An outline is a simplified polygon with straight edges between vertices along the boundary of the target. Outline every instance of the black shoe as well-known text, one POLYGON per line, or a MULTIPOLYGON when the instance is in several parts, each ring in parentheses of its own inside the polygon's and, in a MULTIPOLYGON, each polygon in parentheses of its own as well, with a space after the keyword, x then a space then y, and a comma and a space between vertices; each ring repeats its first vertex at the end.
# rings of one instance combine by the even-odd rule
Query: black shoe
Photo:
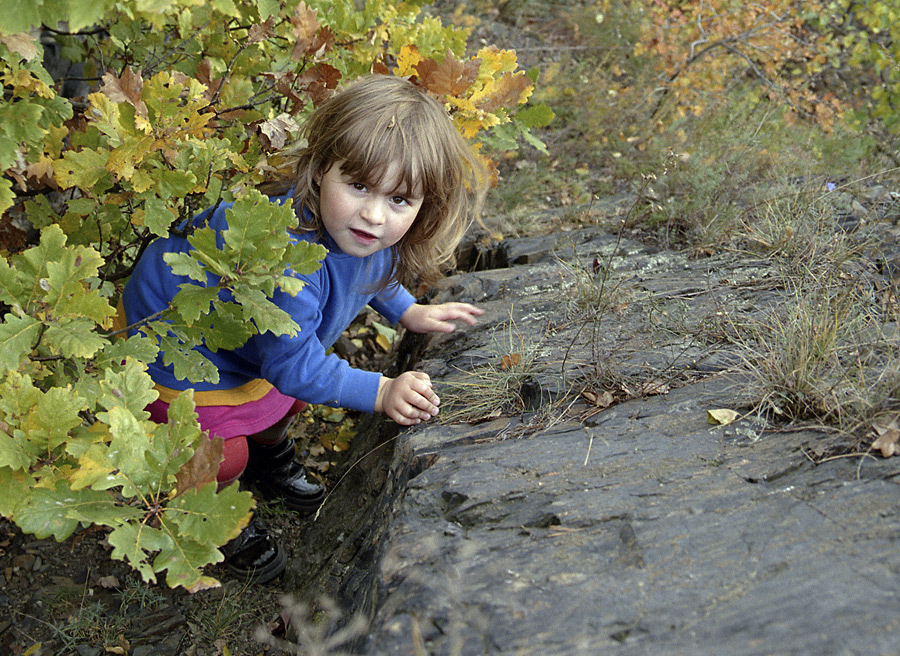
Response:
POLYGON ((265 583, 282 574, 286 567, 286 556, 255 514, 248 524, 238 536, 222 547, 225 568, 238 578, 251 583, 265 583))
POLYGON ((310 478, 302 465, 294 460, 295 452, 295 440, 286 437, 279 442, 272 444, 263 444, 248 438, 249 460, 245 474, 255 485, 259 492, 267 499, 282 499, 287 507, 300 513, 310 513, 317 510, 325 498, 325 491, 322 485, 310 478))

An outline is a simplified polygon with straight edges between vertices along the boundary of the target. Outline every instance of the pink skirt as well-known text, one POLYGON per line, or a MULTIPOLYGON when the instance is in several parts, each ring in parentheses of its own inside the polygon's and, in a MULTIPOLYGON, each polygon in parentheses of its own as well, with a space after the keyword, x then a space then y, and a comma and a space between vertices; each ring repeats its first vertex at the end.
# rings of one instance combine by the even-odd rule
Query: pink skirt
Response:
MULTIPOLYGON (((208 431, 211 438, 217 436, 226 440, 234 437, 251 435, 270 427, 289 414, 295 414, 305 409, 306 403, 284 395, 272 388, 265 396, 258 400, 235 406, 197 406, 195 409, 201 429, 208 431)), ((168 403, 158 400, 146 406, 152 421, 163 424, 168 422, 168 403)))

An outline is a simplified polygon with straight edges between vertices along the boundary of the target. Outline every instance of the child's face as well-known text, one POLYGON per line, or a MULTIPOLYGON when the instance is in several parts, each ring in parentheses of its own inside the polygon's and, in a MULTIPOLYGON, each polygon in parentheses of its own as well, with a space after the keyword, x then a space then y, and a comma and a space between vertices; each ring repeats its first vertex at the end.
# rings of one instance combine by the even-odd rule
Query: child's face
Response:
POLYGON ((338 160, 318 180, 320 188, 320 215, 326 231, 344 253, 359 257, 363 257, 392 246, 403 237, 412 225, 423 202, 422 193, 416 189, 399 189, 398 165, 392 164, 378 187, 373 188, 344 174, 338 160))

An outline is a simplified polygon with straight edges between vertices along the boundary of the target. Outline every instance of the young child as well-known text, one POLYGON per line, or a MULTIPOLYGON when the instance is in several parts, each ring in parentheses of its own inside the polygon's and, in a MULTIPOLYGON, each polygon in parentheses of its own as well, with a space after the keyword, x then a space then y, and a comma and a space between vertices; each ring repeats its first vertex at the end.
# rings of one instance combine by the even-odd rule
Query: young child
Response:
MULTIPOLYGON (((283 498, 288 507, 305 513, 317 509, 325 492, 294 459, 294 441, 285 435, 291 419, 307 402, 385 414, 399 424, 413 425, 438 415, 439 400, 426 373, 406 372, 395 378, 354 368, 327 350, 366 305, 412 332, 452 332, 457 321, 472 325, 483 311, 466 303, 419 305, 404 286, 417 278, 432 284, 454 260, 454 251, 471 217, 479 211, 484 189, 485 174, 440 103, 406 79, 376 75, 356 81, 315 110, 303 130, 308 143, 301 155, 292 197, 275 198, 272 202, 292 202, 299 221, 292 238, 322 243, 329 251, 318 272, 300 278, 306 283, 295 297, 277 290, 272 301, 289 313, 300 327, 298 336, 259 334, 234 351, 198 349, 219 368, 219 384, 180 381, 159 357, 149 370, 161 396, 148 408, 154 421, 166 423, 168 404, 184 389, 193 388, 201 428, 224 439, 225 452, 218 476, 220 486, 229 484, 245 473, 267 498, 283 498)), ((122 293, 125 316, 129 326, 164 309, 187 278, 174 275, 162 255, 191 250, 186 239, 173 235, 150 244, 122 293)), ((226 567, 238 576, 263 583, 284 571, 286 558, 256 518, 224 550, 226 567)), ((227 229, 224 204, 195 218, 217 230, 227 229)))

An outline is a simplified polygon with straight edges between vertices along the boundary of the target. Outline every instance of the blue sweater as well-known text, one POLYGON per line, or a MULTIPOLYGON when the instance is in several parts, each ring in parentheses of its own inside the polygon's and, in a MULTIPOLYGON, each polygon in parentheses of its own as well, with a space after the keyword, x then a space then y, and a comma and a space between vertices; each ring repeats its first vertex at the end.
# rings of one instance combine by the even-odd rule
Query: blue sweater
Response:
MULTIPOLYGON (((253 335, 245 345, 233 351, 212 352, 204 346, 196 348, 218 368, 220 379, 217 384, 180 380, 175 377, 172 367, 163 366, 162 354, 150 365, 149 373, 158 386, 177 391, 192 388, 200 392, 232 391, 236 388, 260 390, 258 384, 267 381, 283 394, 312 403, 373 412, 381 374, 355 369, 337 355, 325 353, 367 304, 395 324, 416 299, 400 285, 392 285, 378 295, 368 291, 373 282, 383 278, 392 267, 390 250, 384 250, 364 258, 346 255, 329 240, 324 244, 330 250, 319 270, 310 275, 290 274, 304 281, 305 285, 294 298, 278 289, 271 300, 289 314, 301 328, 296 336, 265 334, 253 335)), ((182 283, 192 282, 188 277, 174 275, 162 258, 165 253, 189 252, 191 248, 186 239, 171 235, 154 241, 142 256, 124 290, 122 300, 128 326, 166 308, 182 283)), ((222 204, 208 217, 208 225, 220 233, 227 228, 225 213, 230 204, 222 204)), ((204 395, 194 394, 199 405, 220 405, 215 394, 207 394, 205 402, 196 398, 204 395)), ((317 241, 314 232, 291 236, 296 240, 317 241)), ((209 214, 208 210, 197 217, 200 221, 209 214)), ((217 281, 210 275, 210 285, 217 281)))

